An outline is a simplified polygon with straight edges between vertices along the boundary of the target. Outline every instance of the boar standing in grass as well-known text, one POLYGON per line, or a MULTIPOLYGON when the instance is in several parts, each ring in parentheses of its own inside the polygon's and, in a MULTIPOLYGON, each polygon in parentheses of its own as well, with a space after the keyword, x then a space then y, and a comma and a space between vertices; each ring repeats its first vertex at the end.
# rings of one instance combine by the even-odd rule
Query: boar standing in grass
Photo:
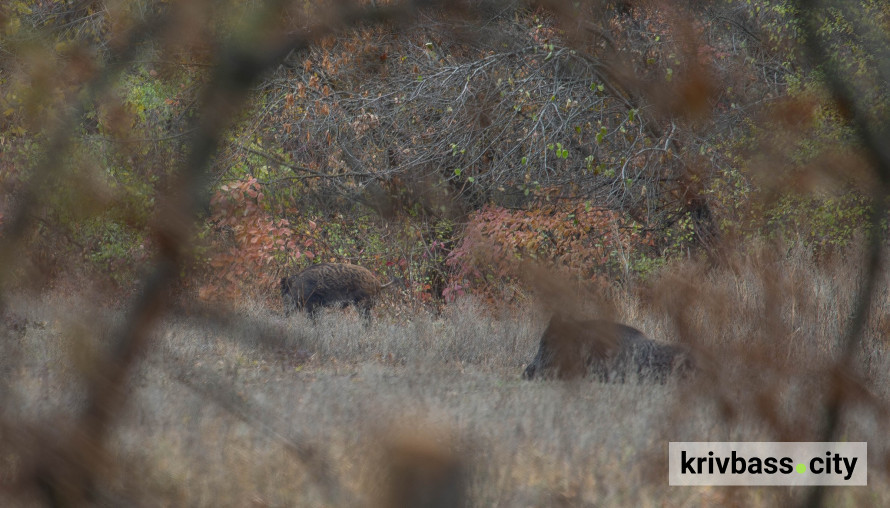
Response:
POLYGON ((638 330, 622 324, 603 320, 583 320, 567 319, 557 314, 552 317, 541 339, 538 352, 523 374, 523 379, 532 379, 536 377, 568 379, 595 375, 601 381, 625 382, 628 373, 635 374, 641 379, 664 383, 671 374, 684 375, 694 368, 689 352, 681 346, 662 343, 651 340, 638 330))
POLYGON ((375 302, 375 297, 383 286, 373 274, 365 268, 350 264, 324 263, 311 266, 295 275, 281 279, 281 290, 286 316, 295 310, 306 310, 313 318, 319 308, 339 305, 344 308, 351 303, 355 305, 362 315, 369 319, 371 309, 375 302))

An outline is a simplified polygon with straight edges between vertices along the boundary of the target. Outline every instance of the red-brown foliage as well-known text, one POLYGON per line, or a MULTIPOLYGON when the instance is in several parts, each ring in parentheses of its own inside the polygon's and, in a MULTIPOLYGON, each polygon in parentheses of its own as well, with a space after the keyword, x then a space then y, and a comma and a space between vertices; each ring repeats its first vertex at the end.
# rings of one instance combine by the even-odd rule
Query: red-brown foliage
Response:
POLYGON ((591 206, 589 202, 546 203, 532 210, 513 210, 489 205, 472 215, 461 242, 450 254, 447 263, 455 272, 445 296, 450 299, 471 287, 491 296, 497 291, 495 283, 516 278, 519 274, 517 269, 521 262, 530 261, 567 270, 581 280, 593 280, 626 267, 629 257, 644 245, 653 245, 652 235, 642 232, 640 227, 614 211, 591 206))
MULTIPOLYGON (((310 234, 299 234, 287 219, 277 219, 265 206, 262 186, 253 176, 239 181, 222 185, 211 199, 211 220, 219 234, 212 244, 209 262, 209 275, 207 281, 199 290, 199 297, 209 299, 222 298, 233 299, 245 294, 270 296, 274 291, 269 290, 276 285, 278 275, 276 260, 282 256, 298 258, 305 255, 311 259, 315 254, 309 249, 316 243, 310 234)), ((307 233, 315 229, 315 223, 309 220, 307 233)))

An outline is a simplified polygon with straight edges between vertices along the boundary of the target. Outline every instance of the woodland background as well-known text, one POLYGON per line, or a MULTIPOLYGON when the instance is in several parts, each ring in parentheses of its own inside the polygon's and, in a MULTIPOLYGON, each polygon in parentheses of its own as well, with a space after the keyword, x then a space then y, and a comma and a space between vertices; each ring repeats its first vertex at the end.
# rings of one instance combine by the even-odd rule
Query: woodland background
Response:
POLYGON ((777 0, 517 2, 7 1, 0 10, 0 303, 4 338, 0 364, 0 494, 17 503, 217 505, 393 505, 412 493, 396 480, 430 466, 429 490, 472 505, 625 504, 884 502, 888 499, 886 430, 890 294, 883 265, 890 180, 890 7, 883 1, 810 2, 777 0), (873 477, 868 490, 667 490, 663 465, 640 450, 704 433, 717 440, 868 440, 873 477), (704 371, 696 394, 679 387, 524 384, 517 381, 550 311, 619 318, 661 339, 687 343, 697 351, 704 371), (332 313, 318 323, 281 317, 278 279, 319 261, 352 262, 400 283, 386 293, 368 330, 351 314, 332 313), (394 410, 408 421, 435 421, 441 431, 382 446, 378 438, 394 410), (472 454, 480 441, 492 445, 485 457, 472 454), (616 439, 612 427, 631 429, 616 439))

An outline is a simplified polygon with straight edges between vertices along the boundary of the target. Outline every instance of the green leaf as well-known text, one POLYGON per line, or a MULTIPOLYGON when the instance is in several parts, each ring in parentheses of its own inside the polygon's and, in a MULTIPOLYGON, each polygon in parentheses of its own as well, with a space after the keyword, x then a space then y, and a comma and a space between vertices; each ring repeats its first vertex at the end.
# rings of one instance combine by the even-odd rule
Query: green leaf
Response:
POLYGON ((596 141, 597 143, 601 143, 604 138, 604 136, 609 133, 607 129, 604 125, 597 134, 596 137, 596 141))

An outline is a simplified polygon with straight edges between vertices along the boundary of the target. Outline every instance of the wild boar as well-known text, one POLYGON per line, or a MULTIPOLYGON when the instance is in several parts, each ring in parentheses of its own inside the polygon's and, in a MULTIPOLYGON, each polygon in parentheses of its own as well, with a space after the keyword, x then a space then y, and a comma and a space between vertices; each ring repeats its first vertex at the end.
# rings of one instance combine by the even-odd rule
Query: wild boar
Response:
POLYGON ((285 312, 286 316, 295 310, 307 310, 313 317, 319 308, 339 305, 343 308, 352 303, 365 317, 369 317, 377 295, 383 286, 375 276, 366 268, 350 264, 330 263, 322 263, 307 268, 295 275, 282 278, 280 283, 285 312))
POLYGON ((524 371, 523 379, 532 379, 538 377, 568 379, 590 376, 594 376, 603 381, 624 382, 628 374, 636 374, 642 379, 664 383, 671 374, 684 375, 695 368, 689 350, 681 346, 654 341, 635 328, 611 321, 601 320, 576 320, 555 314, 551 319, 541 338, 537 354, 524 371))

